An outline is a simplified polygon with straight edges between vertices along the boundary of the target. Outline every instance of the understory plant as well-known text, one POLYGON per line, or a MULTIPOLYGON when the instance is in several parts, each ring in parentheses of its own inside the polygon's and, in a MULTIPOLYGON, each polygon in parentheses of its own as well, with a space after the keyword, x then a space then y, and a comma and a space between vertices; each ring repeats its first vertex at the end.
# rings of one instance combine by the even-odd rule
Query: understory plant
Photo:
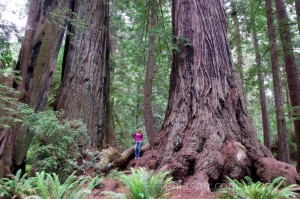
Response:
POLYGON ((296 193, 292 191, 293 186, 294 187, 298 185, 290 185, 283 188, 281 188, 285 181, 285 178, 281 177, 279 177, 275 178, 272 182, 267 185, 261 182, 253 182, 253 181, 250 177, 246 176, 245 180, 239 181, 235 179, 227 178, 228 179, 230 183, 230 187, 224 188, 220 190, 221 195, 220 198, 233 199, 278 199, 294 197, 296 196, 296 193))
POLYGON ((36 193, 36 190, 32 187, 31 180, 29 180, 26 176, 26 175, 21 176, 21 170, 19 170, 16 175, 10 175, 9 177, 0 179, 0 198, 5 199, 9 199, 15 197, 15 196, 24 197, 37 194, 36 193))
POLYGON ((86 197, 86 196, 90 194, 92 189, 102 183, 102 178, 94 177, 93 179, 86 177, 77 178, 74 171, 62 184, 59 178, 55 173, 49 174, 43 172, 40 173, 36 173, 36 177, 33 178, 32 183, 37 192, 39 197, 43 199, 53 198, 58 199, 82 199, 86 197))
POLYGON ((172 182, 172 177, 167 177, 170 173, 169 171, 159 172, 155 175, 153 170, 147 171, 145 168, 141 167, 138 169, 131 168, 131 175, 127 175, 122 173, 121 172, 119 176, 121 180, 129 190, 129 195, 125 196, 121 194, 112 192, 108 192, 106 193, 116 198, 120 198, 141 199, 161 199, 167 197, 170 193, 168 189, 168 184, 169 186, 172 182))
POLYGON ((32 115, 25 120, 24 123, 25 128, 27 128, 26 133, 28 136, 33 138, 28 155, 28 161, 36 171, 44 171, 48 173, 56 172, 61 178, 65 178, 73 172, 77 157, 78 157, 81 150, 87 145, 89 137, 88 138, 86 127, 81 121, 71 121, 65 120, 62 112, 47 111, 45 112, 37 113, 32 115))
POLYGON ((17 172, 16 176, 12 175, 8 178, 4 178, 0 179, 0 198, 4 199, 17 198, 23 198, 27 196, 38 196, 43 199, 55 198, 56 199, 82 199, 91 193, 92 189, 102 183, 102 179, 97 177, 92 178, 88 177, 83 177, 79 178, 73 173, 62 183, 58 176, 54 173, 50 174, 43 172, 39 173, 39 172, 36 173, 36 177, 31 177, 27 178, 26 175, 21 176, 21 171, 17 172))

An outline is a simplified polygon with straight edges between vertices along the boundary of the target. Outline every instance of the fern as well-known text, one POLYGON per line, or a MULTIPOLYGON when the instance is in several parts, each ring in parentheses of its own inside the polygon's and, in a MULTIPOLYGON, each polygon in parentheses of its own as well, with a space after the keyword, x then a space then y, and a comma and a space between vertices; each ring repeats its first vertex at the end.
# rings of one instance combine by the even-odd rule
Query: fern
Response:
POLYGON ((53 198, 58 199, 78 199, 85 198, 89 193, 90 195, 91 191, 94 187, 99 185, 102 181, 103 180, 97 177, 93 178, 92 180, 88 177, 77 178, 74 171, 67 179, 66 179, 64 183, 61 183, 59 178, 55 173, 51 174, 48 174, 44 172, 39 173, 37 172, 35 177, 33 178, 33 182, 34 186, 36 189, 39 196, 43 199, 53 198))
POLYGON ((286 198, 295 197, 296 195, 297 194, 290 190, 294 187, 297 185, 290 185, 282 189, 279 188, 284 184, 285 178, 281 177, 275 178, 270 184, 266 186, 262 182, 258 182, 254 183, 251 178, 246 176, 245 179, 240 182, 237 180, 229 178, 226 178, 230 181, 231 187, 222 189, 220 190, 221 196, 220 198, 233 199, 271 199, 286 198))
MULTIPOLYGON (((171 173, 168 171, 164 172, 160 172, 157 174, 155 176, 153 170, 149 171, 147 171, 142 167, 136 170, 132 168, 131 171, 131 175, 126 175, 121 173, 120 176, 121 181, 127 186, 130 192, 130 197, 134 199, 156 199, 165 198, 169 193, 166 188, 172 181, 172 177, 166 177, 171 173)), ((121 195, 112 192, 108 192, 109 195, 116 198, 121 198, 121 195)))
POLYGON ((10 178, 4 178, 0 179, 0 198, 4 198, 23 197, 28 196, 36 194, 36 192, 31 183, 31 179, 27 179, 26 175, 21 176, 21 171, 20 169, 14 177, 14 175, 10 175, 10 178))

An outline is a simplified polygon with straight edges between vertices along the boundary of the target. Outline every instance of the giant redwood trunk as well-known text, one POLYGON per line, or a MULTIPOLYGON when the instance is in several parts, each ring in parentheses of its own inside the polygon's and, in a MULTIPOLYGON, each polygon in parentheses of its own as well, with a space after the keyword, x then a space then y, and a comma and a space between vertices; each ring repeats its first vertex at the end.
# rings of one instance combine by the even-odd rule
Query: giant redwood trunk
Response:
MULTIPOLYGON (((294 126, 296 138, 297 146, 297 151, 299 155, 300 151, 300 118, 299 120, 300 114, 300 81, 295 58, 293 44, 291 39, 291 35, 289 22, 285 6, 285 2, 282 0, 275 0, 276 12, 279 25, 278 29, 279 29, 281 44, 284 58, 285 72, 286 70, 288 88, 290 97, 290 101, 293 108, 294 126)), ((300 157, 298 154, 297 159, 297 169, 300 170, 300 157)))
POLYGON ((172 66, 170 84, 170 94, 164 122, 160 133, 155 142, 155 150, 150 167, 156 169, 171 169, 174 179, 182 182, 192 183, 204 189, 209 190, 209 186, 224 180, 226 176, 239 179, 246 175, 266 181, 280 175, 288 177, 289 182, 299 182, 299 177, 294 168, 286 163, 276 161, 269 150, 256 140, 256 134, 245 106, 241 81, 236 70, 234 69, 227 40, 226 28, 226 20, 223 0, 200 0, 196 1, 190 0, 173 0, 172 10, 173 36, 174 44, 179 46, 179 50, 173 52, 172 66))
POLYGON ((85 26, 83 30, 76 27, 71 28, 73 31, 70 40, 63 73, 63 77, 57 101, 57 105, 56 109, 64 111, 68 119, 81 119, 87 126, 89 135, 91 136, 91 145, 95 147, 104 148, 107 146, 106 140, 107 134, 108 100, 109 77, 108 64, 109 37, 108 36, 109 23, 108 19, 109 13, 109 4, 108 0, 87 0, 83 1, 75 0, 74 9, 80 19, 84 22, 85 26))
MULTIPOLYGON (((67 1, 61 0, 39 0, 37 1, 31 1, 30 4, 28 19, 25 35, 16 69, 21 71, 22 79, 21 83, 18 85, 14 85, 21 93, 20 100, 28 104, 36 112, 45 110, 47 104, 48 94, 51 85, 57 59, 60 46, 62 42, 64 31, 63 24, 63 20, 58 20, 51 17, 51 12, 58 8, 63 10, 67 5, 67 1)), ((10 135, 6 144, 4 152, 5 153, 11 154, 11 160, 10 171, 19 169, 21 164, 24 169, 24 160, 33 135, 28 135, 21 129, 20 124, 11 129, 10 135)), ((0 156, 0 161, 5 155, 0 156)))

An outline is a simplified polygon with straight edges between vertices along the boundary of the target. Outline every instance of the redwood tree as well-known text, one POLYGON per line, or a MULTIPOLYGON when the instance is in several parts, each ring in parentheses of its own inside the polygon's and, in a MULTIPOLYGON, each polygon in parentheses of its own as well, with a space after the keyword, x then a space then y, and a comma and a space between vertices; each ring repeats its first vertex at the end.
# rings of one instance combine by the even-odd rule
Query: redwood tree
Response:
MULTIPOLYGON (((67 1, 61 0, 39 0, 37 1, 31 1, 24 39, 16 69, 21 71, 22 80, 19 85, 15 84, 14 86, 21 92, 20 100, 29 104, 29 105, 36 112, 45 110, 47 104, 48 94, 51 85, 59 50, 61 45, 64 33, 64 20, 57 20, 50 14, 55 10, 64 10, 68 4, 67 1)), ((28 135, 24 136, 25 133, 19 125, 11 130, 11 136, 5 147, 5 153, 11 154, 11 158, 5 160, 7 165, 11 167, 10 171, 19 169, 22 164, 24 172, 24 160, 32 138, 32 135, 28 135)), ((0 159, 6 155, 4 154, 0 159)))
POLYGON ((152 0, 150 5, 151 5, 149 20, 150 21, 149 28, 150 35, 149 38, 149 46, 148 59, 145 78, 144 91, 143 95, 144 105, 144 117, 146 130, 151 147, 153 147, 156 133, 156 131, 154 127, 154 122, 152 108, 152 87, 153 71, 155 59, 155 39, 156 39, 153 31, 155 27, 157 19, 156 15, 157 9, 157 5, 158 7, 156 0, 152 0))
POLYGON ((156 169, 170 169, 175 179, 184 182, 194 182, 198 185, 209 190, 209 186, 224 180, 225 176, 239 179, 245 176, 258 177, 263 181, 267 181, 279 175, 288 177, 289 182, 299 182, 298 175, 293 167, 285 163, 276 161, 269 150, 256 140, 256 134, 245 106, 241 81, 236 70, 234 69, 227 40, 226 28, 226 20, 223 0, 200 0, 196 1, 190 0, 173 0, 172 10, 173 38, 174 45, 177 45, 179 50, 173 51, 173 56, 170 83, 170 90, 165 119, 160 133, 155 142, 155 150, 150 167, 156 169))
POLYGON ((266 98, 264 82, 262 68, 261 64, 261 60, 259 50, 259 45, 257 35, 257 31, 254 22, 254 26, 252 29, 253 38, 253 42, 255 54, 255 60, 258 72, 257 70, 257 73, 259 86, 260 100, 260 101, 262 116, 263 130, 264 144, 270 151, 271 149, 270 131, 269 124, 269 120, 267 108, 267 102, 266 98))
POLYGON ((109 26, 109 0, 85 0, 87 1, 74 0, 74 11, 85 24, 84 30, 74 26, 71 28, 72 32, 67 48, 67 53, 64 68, 62 81, 56 105, 56 110, 63 110, 68 119, 81 119, 87 126, 89 135, 91 136, 91 145, 100 148, 105 148, 111 140, 107 140, 107 127, 109 103, 108 104, 109 84, 109 73, 108 62, 109 38, 108 34, 109 26))

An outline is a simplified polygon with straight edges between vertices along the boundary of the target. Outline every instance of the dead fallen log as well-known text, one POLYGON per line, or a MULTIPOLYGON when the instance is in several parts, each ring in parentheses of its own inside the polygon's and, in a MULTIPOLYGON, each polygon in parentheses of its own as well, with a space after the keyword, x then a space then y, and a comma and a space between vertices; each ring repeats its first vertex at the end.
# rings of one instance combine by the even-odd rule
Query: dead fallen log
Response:
MULTIPOLYGON (((128 162, 134 157, 134 146, 133 146, 120 153, 115 149, 116 148, 110 147, 102 151, 102 155, 101 162, 98 164, 105 165, 110 165, 110 167, 109 168, 105 168, 105 171, 112 168, 118 168, 123 166, 128 162)), ((151 144, 147 143, 142 147, 141 152, 142 153, 143 153, 148 150, 150 150, 150 145, 151 144)))

